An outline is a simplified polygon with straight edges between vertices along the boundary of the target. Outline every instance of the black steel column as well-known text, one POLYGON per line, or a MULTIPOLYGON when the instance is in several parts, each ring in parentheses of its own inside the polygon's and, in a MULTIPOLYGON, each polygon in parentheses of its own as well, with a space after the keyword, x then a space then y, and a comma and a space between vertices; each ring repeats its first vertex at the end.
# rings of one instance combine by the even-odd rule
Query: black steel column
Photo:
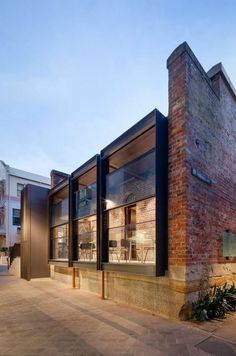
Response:
POLYGON ((156 114, 156 166, 155 170, 156 176, 156 276, 163 276, 165 272, 168 267, 168 120, 162 114, 157 111, 156 114))
POLYGON ((101 153, 100 164, 100 199, 99 203, 100 207, 100 258, 101 268, 103 262, 108 262, 109 260, 108 242, 107 227, 107 218, 105 210, 106 204, 105 200, 106 198, 106 175, 108 172, 108 163, 107 159, 102 158, 102 154, 101 153))
POLYGON ((68 266, 71 267, 72 267, 74 258, 74 246, 73 222, 73 181, 70 176, 69 179, 69 210, 68 229, 69 248, 68 251, 68 266))
POLYGON ((52 211, 52 197, 50 196, 48 196, 48 255, 49 259, 53 259, 53 246, 51 232, 51 227, 52 211))
POLYGON ((101 162, 100 155, 97 155, 96 160, 96 205, 97 209, 96 216, 96 232, 97 236, 96 240, 97 248, 97 270, 101 270, 101 252, 100 254, 101 248, 101 207, 102 209, 101 202, 101 162))

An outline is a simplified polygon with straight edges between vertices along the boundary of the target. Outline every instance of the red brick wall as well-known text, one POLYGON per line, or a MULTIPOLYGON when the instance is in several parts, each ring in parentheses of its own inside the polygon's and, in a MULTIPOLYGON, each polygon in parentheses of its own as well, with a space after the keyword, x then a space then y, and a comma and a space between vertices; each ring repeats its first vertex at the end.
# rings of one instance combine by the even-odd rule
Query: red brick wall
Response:
POLYGON ((188 264, 207 264, 236 262, 236 259, 231 258, 227 261, 223 256, 222 236, 226 229, 236 234, 236 100, 226 83, 225 78, 221 72, 215 75, 211 80, 203 69, 187 44, 183 44, 170 56, 167 63, 169 71, 169 217, 169 265, 188 264), (208 185, 191 174, 191 168, 198 169, 212 180, 212 185, 208 185))

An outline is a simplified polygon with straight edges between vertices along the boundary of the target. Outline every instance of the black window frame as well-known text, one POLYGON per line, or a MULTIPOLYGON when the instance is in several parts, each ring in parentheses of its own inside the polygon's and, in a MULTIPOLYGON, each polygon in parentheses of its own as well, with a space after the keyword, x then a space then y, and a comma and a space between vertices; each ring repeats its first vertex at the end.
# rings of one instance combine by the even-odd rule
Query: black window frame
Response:
POLYGON ((100 201, 101 209, 100 222, 101 228, 100 235, 102 236, 101 247, 100 251, 101 269, 109 271, 119 271, 129 273, 134 273, 146 275, 163 276, 168 267, 168 229, 167 225, 168 203, 168 119, 156 109, 141 120, 113 142, 101 151, 101 160, 100 167, 101 175, 100 180, 101 188, 101 197, 100 201), (127 145, 133 140, 140 136, 153 127, 155 128, 155 182, 156 212, 156 257, 154 266, 148 265, 119 264, 109 263, 108 239, 107 228, 107 221, 105 201, 106 197, 106 175, 109 173, 108 162, 109 157, 116 152, 127 145))
POLYGON ((70 203, 69 195, 70 193, 70 189, 69 178, 67 178, 61 182, 50 190, 49 193, 49 203, 48 201, 49 207, 49 216, 48 223, 49 249, 48 254, 49 252, 49 263, 56 263, 63 266, 69 266, 70 254, 70 225, 69 221, 70 203), (54 258, 53 253, 53 247, 52 243, 53 239, 53 229, 64 225, 68 225, 68 258, 64 259, 54 258), (58 194, 65 188, 68 188, 68 221, 62 222, 58 224, 51 224, 52 220, 52 214, 53 198, 58 194))
MULTIPOLYGON (((69 246, 67 266, 72 267, 80 267, 91 268, 99 270, 112 271, 118 271, 126 273, 134 273, 144 275, 163 276, 168 268, 168 221, 167 217, 168 213, 168 119, 156 109, 154 110, 133 126, 101 151, 100 155, 96 155, 77 169, 69 176, 67 180, 60 183, 49 192, 49 212, 50 210, 50 200, 53 195, 64 186, 68 183, 69 189, 69 218, 68 222, 69 226, 69 246), (105 199, 106 199, 106 176, 109 172, 108 159, 110 156, 129 144, 136 139, 140 137, 152 128, 155 130, 155 194, 149 197, 156 196, 155 205, 156 217, 155 221, 156 241, 156 252, 155 265, 119 264, 109 264, 109 251, 107 231, 107 215, 105 199), (74 192, 76 188, 76 180, 95 166, 96 166, 97 200, 97 212, 96 216, 97 226, 97 262, 88 262, 78 261, 77 251, 78 243, 75 231, 74 222, 80 218, 74 218, 74 192)), ((137 202, 133 202, 125 205, 134 204, 137 202)), ((50 226, 49 228, 49 239, 50 237, 50 226)), ((54 259, 49 261, 55 263, 54 259)))
POLYGON ((71 174, 70 181, 70 224, 71 228, 70 237, 70 253, 71 257, 70 266, 76 267, 83 266, 87 268, 99 269, 100 261, 99 263, 100 252, 99 254, 100 246, 100 237, 99 200, 100 189, 99 178, 100 155, 97 154, 78 168, 71 174), (96 183, 96 213, 89 214, 81 216, 75 217, 75 193, 77 190, 77 183, 80 178, 81 177, 90 171, 94 169, 95 167, 96 175, 95 181, 91 184, 96 183), (96 257, 97 255, 96 261, 93 260, 89 261, 79 260, 78 251, 78 247, 79 243, 78 238, 76 227, 76 222, 82 219, 88 218, 96 215, 96 257))

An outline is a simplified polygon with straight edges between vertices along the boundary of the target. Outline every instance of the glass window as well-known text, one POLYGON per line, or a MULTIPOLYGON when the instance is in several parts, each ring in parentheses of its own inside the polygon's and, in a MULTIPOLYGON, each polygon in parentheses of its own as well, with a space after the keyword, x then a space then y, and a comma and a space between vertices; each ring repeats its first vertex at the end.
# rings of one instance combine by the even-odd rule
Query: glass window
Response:
POLYGON ((77 179, 77 185, 75 193, 74 191, 75 197, 75 210, 74 219, 79 218, 90 215, 96 214, 96 207, 97 201, 96 193, 97 195, 96 176, 96 167, 94 167, 81 176, 77 179))
POLYGON ((0 182, 0 201, 4 199, 5 191, 5 182, 6 181, 2 180, 0 182))
POLYGON ((12 224, 16 226, 20 226, 21 225, 20 222, 20 209, 13 209, 12 214, 13 214, 12 217, 13 215, 13 220, 12 224))
POLYGON ((80 190, 74 193, 75 195, 75 218, 83 217, 84 216, 91 215, 96 213, 96 183, 93 183, 81 188, 80 190))
POLYGON ((155 194, 155 153, 153 149, 152 151, 118 169, 111 173, 107 175, 106 180, 106 208, 108 209, 116 207, 120 205, 128 204, 155 194))
POLYGON ((150 263, 155 263, 155 196, 138 202, 135 204, 110 210, 107 212, 108 216, 108 227, 109 249, 109 262, 117 263, 141 263, 145 264, 150 263))
POLYGON ((68 224, 65 224, 51 229, 51 250, 52 258, 55 259, 68 259, 68 224))
POLYGON ((63 224, 68 222, 68 210, 69 206, 68 193, 69 195, 68 187, 65 187, 65 188, 55 194, 52 199, 51 210, 51 226, 53 226, 63 224))
POLYGON ((96 215, 94 215, 76 221, 76 231, 78 238, 78 259, 81 261, 90 261, 88 262, 96 261, 97 257, 97 251, 96 247, 97 243, 96 238, 97 235, 96 230, 96 215))
POLYGON ((3 225, 4 225, 5 215, 4 207, 0 207, 0 226, 3 225))
POLYGON ((109 173, 110 173, 115 170, 120 168, 130 162, 140 157, 151 150, 155 147, 155 127, 152 127, 141 135, 136 138, 111 155, 108 160, 109 166, 109 173))
POLYGON ((17 183, 17 197, 21 197, 21 192, 24 188, 25 185, 20 183, 17 183))
POLYGON ((77 257, 79 261, 95 262, 97 259, 97 233, 96 229, 97 223, 96 215, 97 209, 97 197, 96 172, 96 167, 92 168, 78 178, 75 182, 74 203, 74 230, 75 236, 77 240, 77 257))

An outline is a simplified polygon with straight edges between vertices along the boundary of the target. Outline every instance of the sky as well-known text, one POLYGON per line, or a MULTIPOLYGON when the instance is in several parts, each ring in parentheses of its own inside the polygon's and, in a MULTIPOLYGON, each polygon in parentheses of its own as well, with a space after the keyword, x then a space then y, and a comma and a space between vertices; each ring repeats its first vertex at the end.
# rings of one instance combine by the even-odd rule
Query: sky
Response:
POLYGON ((206 71, 218 62, 222 62, 232 81, 236 87, 236 0, 231 0, 197 1, 173 0, 5 0, 0 1, 0 159, 13 167, 48 176, 53 168, 69 173, 73 171, 151 111, 156 108, 164 114, 168 115, 168 73, 166 67, 166 59, 181 42, 187 41, 206 71))

